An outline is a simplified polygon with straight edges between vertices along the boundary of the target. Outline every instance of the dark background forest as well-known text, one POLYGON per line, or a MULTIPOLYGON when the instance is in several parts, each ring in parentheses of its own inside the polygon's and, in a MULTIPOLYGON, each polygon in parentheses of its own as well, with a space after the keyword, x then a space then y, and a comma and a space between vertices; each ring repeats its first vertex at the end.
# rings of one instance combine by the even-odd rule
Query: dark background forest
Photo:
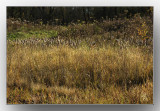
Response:
POLYGON ((153 8, 151 7, 8 7, 7 10, 7 18, 20 18, 21 20, 25 20, 32 21, 36 22, 41 20, 43 24, 48 24, 67 25, 72 22, 84 21, 85 23, 92 22, 95 20, 101 20, 110 18, 111 19, 122 18, 122 19, 126 17, 126 18, 130 18, 135 15, 133 14, 140 13, 142 17, 143 16, 153 16, 153 8))

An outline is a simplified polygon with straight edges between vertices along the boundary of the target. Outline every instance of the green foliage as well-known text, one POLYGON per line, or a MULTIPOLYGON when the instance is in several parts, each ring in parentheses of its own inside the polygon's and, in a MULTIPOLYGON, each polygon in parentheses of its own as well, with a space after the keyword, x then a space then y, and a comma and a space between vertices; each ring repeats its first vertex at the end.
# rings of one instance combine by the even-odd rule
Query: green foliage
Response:
POLYGON ((23 31, 17 32, 11 32, 7 34, 7 39, 12 39, 10 40, 19 39, 34 38, 54 38, 58 36, 58 32, 53 30, 48 30, 50 31, 44 30, 36 30, 38 31, 34 31, 24 32, 23 31))
POLYGON ((24 37, 24 33, 20 32, 16 32, 12 33, 8 33, 7 35, 7 39, 13 39, 11 40, 15 39, 19 39, 23 37, 24 37))

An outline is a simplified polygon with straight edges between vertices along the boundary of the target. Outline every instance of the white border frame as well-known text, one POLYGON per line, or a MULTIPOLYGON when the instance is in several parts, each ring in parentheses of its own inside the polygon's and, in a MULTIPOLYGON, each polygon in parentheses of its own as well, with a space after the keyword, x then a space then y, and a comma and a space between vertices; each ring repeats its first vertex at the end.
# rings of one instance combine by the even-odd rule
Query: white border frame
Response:
POLYGON ((24 110, 22 111, 33 110, 39 111, 46 110, 54 110, 52 109, 59 110, 109 110, 114 110, 112 111, 119 110, 126 110, 136 111, 141 110, 150 111, 154 110, 155 111, 159 111, 160 109, 160 80, 157 79, 160 78, 159 72, 160 74, 160 68, 158 69, 159 64, 160 66, 160 51, 158 51, 158 48, 160 48, 160 22, 157 20, 160 20, 160 8, 159 3, 160 5, 160 0, 86 0, 88 1, 82 0, 29 0, 4 0, 0 2, 0 83, 0 111, 9 111, 14 110, 19 111, 24 110), (154 8, 154 55, 154 68, 154 97, 153 101, 154 105, 7 105, 6 102, 6 7, 9 6, 153 6, 154 8))

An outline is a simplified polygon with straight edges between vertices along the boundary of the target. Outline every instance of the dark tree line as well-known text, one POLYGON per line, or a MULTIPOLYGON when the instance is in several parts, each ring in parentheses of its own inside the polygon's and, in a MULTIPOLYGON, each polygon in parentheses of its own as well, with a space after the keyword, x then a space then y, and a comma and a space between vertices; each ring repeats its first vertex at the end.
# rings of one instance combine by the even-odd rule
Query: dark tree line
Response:
POLYGON ((106 19, 111 18, 109 19, 116 18, 122 18, 126 17, 128 18, 133 16, 134 14, 139 13, 142 15, 140 16, 152 16, 153 10, 153 8, 151 7, 7 7, 7 18, 19 18, 22 20, 34 21, 41 20, 45 24, 49 22, 55 23, 57 22, 62 25, 66 25, 71 22, 84 21, 85 23, 92 22, 94 21, 92 20, 99 20, 106 19))

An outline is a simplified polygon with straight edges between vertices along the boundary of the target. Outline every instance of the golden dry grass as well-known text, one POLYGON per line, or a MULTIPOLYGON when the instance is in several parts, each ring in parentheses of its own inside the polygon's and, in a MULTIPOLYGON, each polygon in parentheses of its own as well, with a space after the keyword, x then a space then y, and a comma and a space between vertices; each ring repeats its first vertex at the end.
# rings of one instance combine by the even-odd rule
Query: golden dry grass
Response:
POLYGON ((109 45, 102 47, 98 48, 94 47, 90 48, 82 47, 76 48, 72 48, 68 46, 49 46, 47 47, 22 45, 9 46, 8 43, 7 56, 7 103, 10 104, 153 104, 153 57, 152 52, 147 52, 147 50, 143 48, 138 47, 130 46, 123 48, 117 47, 113 47, 109 45))

